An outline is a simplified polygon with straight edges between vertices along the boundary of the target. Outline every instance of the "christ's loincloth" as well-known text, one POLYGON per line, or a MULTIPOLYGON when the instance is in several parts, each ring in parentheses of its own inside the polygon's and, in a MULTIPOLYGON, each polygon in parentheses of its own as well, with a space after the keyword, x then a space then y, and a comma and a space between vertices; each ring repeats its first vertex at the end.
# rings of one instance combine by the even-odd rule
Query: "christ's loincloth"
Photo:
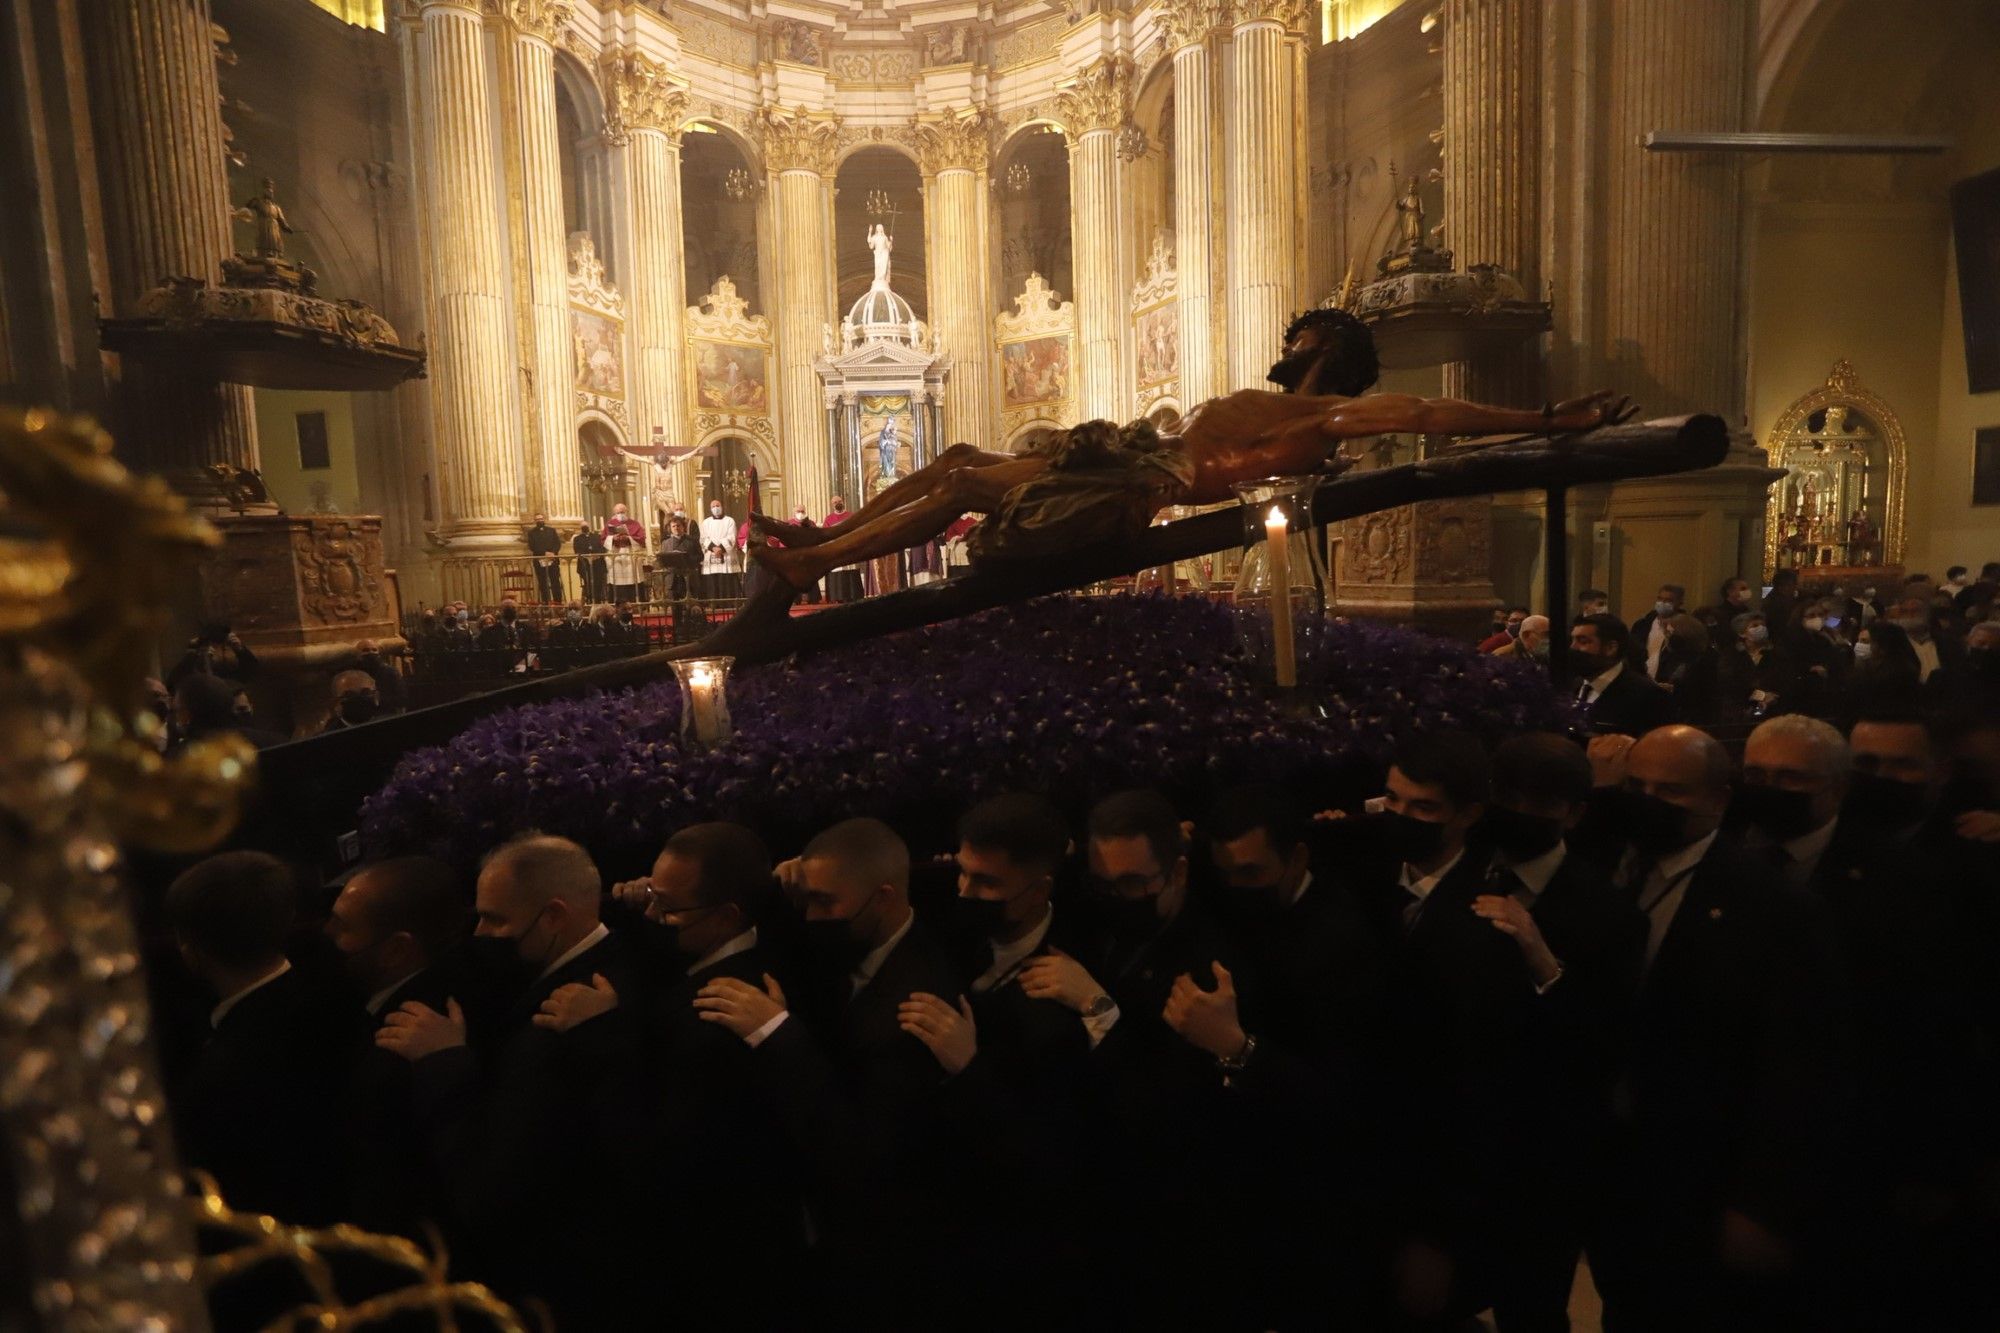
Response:
POLYGON ((1116 544, 1138 537, 1161 508, 1180 502, 1194 480, 1194 462, 1179 435, 1161 436, 1151 423, 1142 420, 1122 428, 1102 419, 1052 434, 1026 452, 1051 460, 1046 470, 1010 490, 996 508, 968 534, 967 553, 973 566, 1067 555, 1084 548, 1116 544))

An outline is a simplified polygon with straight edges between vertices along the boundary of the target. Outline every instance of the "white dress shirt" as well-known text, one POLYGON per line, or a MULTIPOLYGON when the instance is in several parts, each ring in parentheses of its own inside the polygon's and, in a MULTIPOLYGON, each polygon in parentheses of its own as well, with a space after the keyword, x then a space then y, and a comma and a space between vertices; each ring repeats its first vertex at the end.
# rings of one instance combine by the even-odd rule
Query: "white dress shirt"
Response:
POLYGON ((973 981, 970 988, 974 993, 984 994, 1002 984, 1020 970, 1026 959, 1038 949, 1046 938, 1052 921, 1052 910, 1048 910, 1034 927, 1019 939, 1010 942, 990 941, 993 953, 993 963, 973 981))
POLYGON ((379 1017, 382 1008, 393 994, 410 980, 424 970, 420 968, 402 977, 379 990, 368 999, 365 1006, 367 1012, 373 1017, 379 1017))
POLYGON ((758 928, 751 926, 695 962, 686 969, 686 974, 691 976, 713 966, 727 958, 748 951, 758 945, 758 928))
POLYGON ((1910 642, 1919 662, 1920 670, 1920 682, 1927 682, 1940 666, 1940 660, 1936 640, 1931 636, 1920 641, 1912 636, 1910 642))
POLYGON ((538 976, 538 981, 546 978, 609 936, 609 929, 600 922, 586 937, 552 961, 538 976))
POLYGON ((1608 687, 1625 670, 1625 662, 1621 659, 1603 672, 1586 682, 1581 700, 1587 705, 1595 703, 1608 687))
POLYGON ((251 983, 221 1000, 212 1010, 210 1017, 211 1028, 217 1028, 227 1014, 246 997, 291 970, 291 963, 287 960, 282 960, 275 968, 251 983))
POLYGON ((1801 836, 1778 844, 1785 857, 1785 872, 1788 882, 1795 887, 1803 887, 1810 882, 1821 859, 1832 841, 1838 822, 1838 816, 1821 827, 1801 836))
POLYGON ((1496 863, 1508 869, 1520 883, 1511 895, 1523 906, 1531 910, 1565 860, 1567 854, 1566 843, 1559 839, 1553 848, 1531 859, 1517 863, 1511 862, 1504 856, 1496 855, 1496 863))
MULTIPOLYGON (((1638 905, 1648 918, 1649 926, 1644 960, 1645 970, 1650 969, 1681 905, 1689 881, 1719 835, 1719 829, 1660 859, 1652 868, 1638 894, 1638 905)), ((1636 853, 1627 853, 1626 876, 1637 867, 1636 853)))
POLYGON ((1667 635, 1666 618, 1656 614, 1648 632, 1647 647, 1647 676, 1657 681, 1661 659, 1667 635))
POLYGON ((1419 900, 1403 907, 1402 918, 1406 928, 1414 925, 1430 895, 1444 878, 1450 874, 1464 857, 1464 850, 1462 846, 1460 851, 1436 871, 1426 875, 1419 875, 1408 862, 1403 865, 1399 885, 1405 892, 1419 900))

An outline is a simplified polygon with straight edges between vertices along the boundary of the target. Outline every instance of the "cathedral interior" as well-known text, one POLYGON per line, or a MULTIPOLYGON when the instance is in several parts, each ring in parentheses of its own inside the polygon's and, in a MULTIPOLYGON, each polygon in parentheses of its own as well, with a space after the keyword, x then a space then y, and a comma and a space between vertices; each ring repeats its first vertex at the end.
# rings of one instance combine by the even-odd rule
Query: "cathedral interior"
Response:
MULTIPOLYGON (((66 425, 153 489, 121 493, 77 455, 60 486, 22 454, 0 472, 0 542, 67 533, 66 574, 0 571, 0 644, 40 618, 123 604, 145 629, 120 689, 228 642, 263 664, 249 694, 274 743, 340 728, 341 681, 466 623, 532 601, 549 645, 488 677, 440 677, 357 769, 371 789, 419 745, 443 745, 492 709, 465 697, 507 683, 538 704, 584 690, 545 682, 565 604, 605 630, 634 602, 650 648, 691 644, 675 602, 703 633, 756 595, 753 515, 836 524, 957 458, 1028 459, 1083 422, 1146 423, 1170 441, 1203 405, 1271 385, 1299 315, 1339 310, 1373 335, 1381 396, 1489 405, 1548 418, 1599 392, 1647 424, 1719 419, 1714 463, 1567 485, 1477 486, 1309 518, 1310 535, 1209 542, 1160 536, 1131 584, 1286 607, 1273 588, 1303 567, 1326 617, 1477 638, 1514 606, 1566 624, 1583 589, 1630 623, 1672 584, 1700 603, 1739 576, 1761 591, 1891 588, 2000 556, 2000 6, 1989 0, 992 0, 0 0, 0 407, 0 446, 66 425), (177 505, 207 522, 170 579, 144 566, 177 505), (685 517, 686 574, 653 560, 685 517), (96 600, 50 591, 95 560, 96 600)), ((969 521, 924 548, 810 579, 809 600, 842 603, 944 582, 969 521)), ((1345 449, 1345 479, 1457 457, 1468 431, 1392 428, 1345 449)), ((311 740, 266 755, 278 792, 305 792, 367 746, 311 740)), ((365 792, 360 776, 318 832, 344 835, 365 792)), ((654 679, 575 652, 606 689, 654 679)), ((79 672, 101 688, 110 655, 78 652, 79 672)), ((678 717, 707 702, 683 670, 678 717)), ((1200 524, 1199 506, 1175 504, 1160 521, 1200 524)))

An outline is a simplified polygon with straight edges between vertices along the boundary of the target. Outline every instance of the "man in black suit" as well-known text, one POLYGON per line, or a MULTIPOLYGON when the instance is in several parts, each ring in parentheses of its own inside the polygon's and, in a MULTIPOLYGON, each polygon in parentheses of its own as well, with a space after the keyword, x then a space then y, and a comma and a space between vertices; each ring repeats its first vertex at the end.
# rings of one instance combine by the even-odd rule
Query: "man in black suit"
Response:
POLYGON ((1489 762, 1477 739, 1462 733, 1435 733, 1401 745, 1388 771, 1380 810, 1364 819, 1337 821, 1323 832, 1343 882, 1360 900, 1390 956, 1384 1039, 1390 1077, 1382 1113, 1384 1214, 1380 1228, 1391 1284, 1378 1325, 1446 1328, 1484 1308, 1494 1201, 1493 1169, 1485 1142, 1511 1081, 1522 967, 1515 944, 1476 915, 1472 905, 1486 883, 1487 854, 1469 843, 1491 796, 1489 762))
POLYGON ((1660 672, 1660 664, 1666 641, 1666 622, 1684 609, 1685 587, 1674 584, 1662 584, 1658 590, 1655 602, 1649 611, 1634 621, 1631 627, 1630 642, 1625 651, 1631 666, 1649 679, 1658 680, 1660 672))
POLYGON ((349 877, 330 909, 325 932, 338 957, 352 998, 364 1008, 368 1022, 358 1030, 359 1049, 346 1119, 352 1150, 345 1219, 369 1229, 423 1239, 425 1222, 445 1223, 444 1200, 413 1118, 410 1065, 373 1042, 385 1018, 410 1001, 448 1012, 451 985, 443 963, 465 930, 470 914, 456 874, 445 864, 427 856, 407 856, 363 866, 349 877))
POLYGON ((603 981, 629 997, 641 993, 619 942, 600 921, 601 877, 587 852, 565 839, 529 833, 490 852, 477 877, 475 930, 466 959, 477 999, 469 1032, 460 999, 448 998, 444 1013, 412 1000, 386 1017, 376 1044, 414 1062, 415 1108, 469 1244, 466 1268, 510 1296, 545 1298, 565 1326, 622 1330, 643 1324, 625 1277, 639 1267, 650 1233, 631 1219, 649 1217, 635 1179, 618 1165, 623 1145, 602 1142, 572 1056, 558 1034, 531 1022, 545 1000, 565 984, 603 981))
POLYGON ((1582 618, 1572 625, 1567 662, 1571 673, 1578 681, 1576 699, 1587 707, 1589 729, 1595 734, 1620 733, 1636 736, 1663 724, 1671 713, 1671 697, 1627 661, 1633 639, 1619 620, 1607 614, 1582 618))
POLYGON ((721 1025, 752 1048, 752 1075, 814 1171, 815 1218, 823 1239, 824 1278, 838 1298, 858 1303, 879 1327, 923 1326, 940 1318, 940 1268, 949 1262, 966 1219, 955 1185, 963 1172, 938 1096, 945 1075, 928 1048, 900 1025, 903 1006, 914 994, 933 994, 956 1009, 961 993, 949 956, 917 922, 908 900, 909 852, 899 835, 876 819, 850 819, 815 836, 798 862, 783 867, 803 904, 803 929, 814 974, 800 990, 798 1016, 773 976, 755 983, 721 975, 703 984, 693 1004, 704 1020, 721 1025))
MULTIPOLYGON (((580 1060, 606 1140, 624 1145, 624 1168, 680 1200, 659 1218, 674 1264, 658 1285, 656 1299, 689 1326, 764 1327, 797 1315, 788 1306, 805 1243, 796 1157, 786 1146, 784 1129, 752 1077, 752 1051, 723 1026, 703 1021, 693 1002, 707 983, 725 977, 760 989, 776 967, 755 926, 772 890, 772 862, 756 834, 738 824, 715 822, 689 826, 669 838, 643 885, 644 912, 666 947, 648 952, 648 965, 656 967, 655 998, 644 1013, 632 1013, 606 978, 566 984, 550 995, 533 1021, 584 1047, 603 1047, 580 1060), (646 1059, 630 1068, 619 1056, 631 1038, 603 1016, 614 1012, 637 1027, 646 1059)), ((649 1275, 635 1272, 627 1281, 645 1285, 649 1275)))
POLYGON ((1579 825, 1591 796, 1593 773, 1583 750, 1563 736, 1541 733, 1510 737, 1493 755, 1493 797, 1478 831, 1491 852, 1482 892, 1472 910, 1517 946, 1520 967, 1512 991, 1516 1048, 1503 1118, 1510 1130, 1508 1151, 1490 1155, 1499 1202, 1490 1291, 1500 1331, 1567 1331, 1567 1308, 1585 1227, 1588 1189, 1608 1127, 1608 1094, 1617 1033, 1643 947, 1645 922, 1628 897, 1616 893, 1606 872, 1572 851, 1565 837, 1579 825))
POLYGON ((1646 734, 1626 755, 1622 825, 1628 842, 1616 876, 1647 918, 1647 935, 1629 1040, 1614 1097, 1617 1124, 1603 1180, 1606 1196, 1590 1256, 1610 1331, 1815 1327, 1798 1280, 1812 1258, 1813 1227, 1822 1225, 1843 1100, 1839 1071, 1838 996, 1823 912, 1720 829, 1731 792, 1731 762, 1719 742, 1692 727, 1675 725, 1646 734))
POLYGON ((1058 953, 1052 897, 1072 843, 1066 822, 1046 797, 1007 793, 969 809, 958 824, 956 915, 961 919, 966 997, 955 1006, 939 995, 915 994, 901 1008, 902 1027, 925 1044, 950 1076, 945 1088, 949 1112, 975 1145, 973 1232, 967 1239, 977 1260, 966 1272, 966 1306, 985 1327, 1048 1325, 1048 1306, 1055 1295, 1082 1292, 1092 1267, 1093 1246, 1079 1183, 1088 1151, 1085 1085, 1090 1048, 1086 1032, 1072 1011, 1051 998, 1030 996, 1020 981, 1027 968, 1058 953), (1017 1281, 1023 1271, 1039 1274, 1031 1287, 1017 1281), (1019 1188, 1029 1178, 1038 1182, 1032 1191, 1019 1188))
POLYGON ((1290 793, 1272 784, 1249 784, 1226 791, 1202 823, 1216 880, 1207 901, 1244 950, 1262 992, 1254 1012, 1238 1016, 1232 986, 1203 991, 1190 977, 1177 982, 1164 1017, 1182 1038, 1223 1062, 1251 1050, 1222 1080, 1245 1104, 1244 1113, 1254 1126, 1249 1180, 1261 1198, 1252 1213, 1258 1237, 1251 1253, 1262 1269, 1244 1285, 1271 1298, 1258 1312, 1263 1327, 1326 1326, 1329 1309, 1352 1305, 1356 1274, 1329 1260, 1361 1250, 1362 1198, 1354 1188, 1381 1083, 1379 1040, 1385 996, 1387 954, 1356 900, 1324 858, 1314 859, 1307 820, 1290 793))
POLYGON ((174 880, 165 897, 165 918, 184 963, 218 1000, 209 1015, 210 1036, 190 1066, 172 1085, 169 1099, 184 1166, 213 1174, 226 1200, 239 1210, 272 1214, 292 1225, 324 1225, 339 1217, 341 1194, 338 1112, 345 1081, 349 1013, 336 996, 317 987, 285 957, 284 945, 295 911, 295 885, 285 864, 261 852, 228 852, 199 862, 174 880))
POLYGON ((1244 1135, 1232 1129, 1238 1112, 1225 1095, 1223 1076, 1256 1056, 1242 1045, 1222 1059, 1181 1038, 1167 1020, 1176 991, 1209 987, 1227 995, 1256 994, 1234 946, 1190 897, 1185 835, 1173 806, 1155 791, 1130 791, 1106 798, 1090 812, 1088 846, 1089 890, 1082 900, 1099 927, 1077 956, 1054 952, 1032 961, 1020 975, 1023 992, 1067 1007, 1091 1046, 1089 1087, 1104 1138, 1093 1164, 1101 1200, 1095 1214, 1122 1218, 1102 1239, 1100 1267, 1110 1305, 1130 1324, 1217 1323, 1241 1310, 1247 1295, 1235 1278, 1245 1272, 1247 1191, 1242 1187, 1244 1135), (1190 1214, 1206 1219, 1199 1230, 1184 1225, 1190 1214), (1172 1283, 1158 1281, 1160 1271, 1176 1274, 1172 1283))

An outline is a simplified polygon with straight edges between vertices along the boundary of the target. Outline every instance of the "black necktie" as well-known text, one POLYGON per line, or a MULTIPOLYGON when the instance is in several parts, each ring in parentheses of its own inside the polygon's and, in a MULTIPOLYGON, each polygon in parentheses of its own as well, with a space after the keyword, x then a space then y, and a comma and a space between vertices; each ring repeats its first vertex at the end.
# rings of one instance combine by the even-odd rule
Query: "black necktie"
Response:
POLYGON ((1525 883, 1511 866, 1496 861, 1490 868, 1485 881, 1485 893, 1492 895, 1511 897, 1516 896, 1527 897, 1525 883))

